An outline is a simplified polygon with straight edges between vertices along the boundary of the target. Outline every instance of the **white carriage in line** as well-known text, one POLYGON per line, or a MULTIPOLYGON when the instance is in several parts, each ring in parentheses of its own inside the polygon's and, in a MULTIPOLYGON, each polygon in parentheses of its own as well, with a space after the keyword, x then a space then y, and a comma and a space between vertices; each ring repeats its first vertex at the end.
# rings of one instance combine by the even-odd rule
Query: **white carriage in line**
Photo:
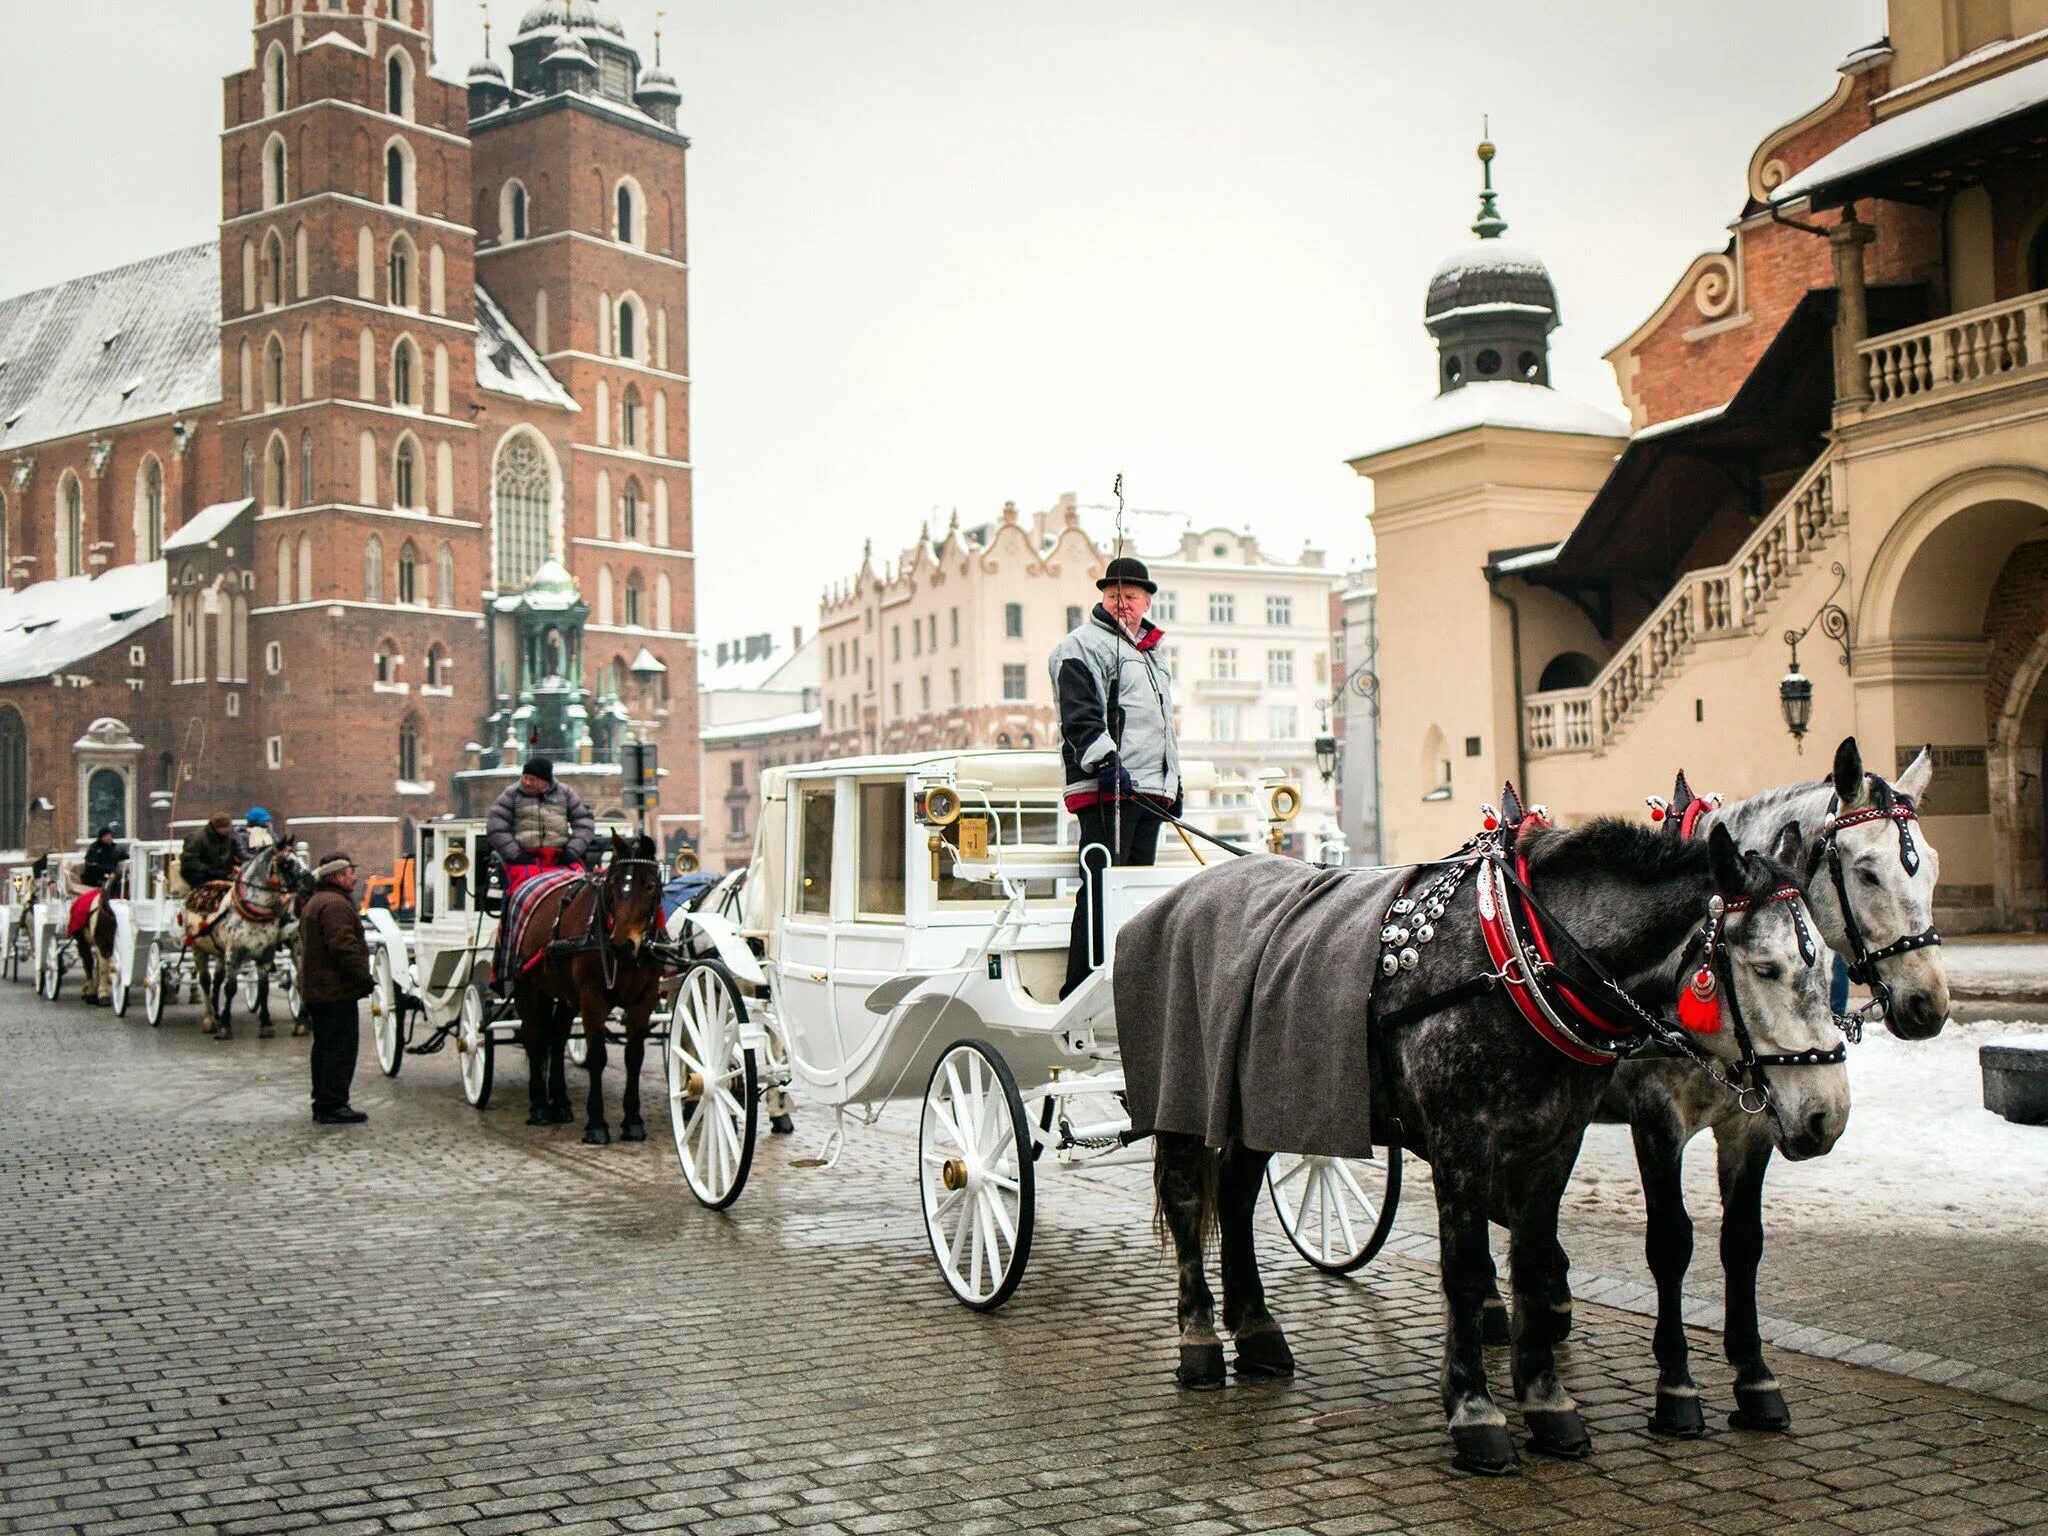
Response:
MULTIPOLYGON (((127 997, 139 963, 146 1019, 153 1027, 160 1025, 166 1007, 176 1002, 181 989, 194 998, 198 984, 197 967, 186 949, 178 915, 189 890, 180 871, 182 841, 138 841, 132 844, 128 872, 129 899, 124 913, 117 909, 117 922, 125 922, 127 928, 117 937, 115 982, 121 987, 116 1004, 116 1013, 125 1013, 127 997)), ((305 1006, 298 982, 297 951, 294 941, 280 944, 269 961, 272 986, 282 989, 290 1018, 302 1019, 305 1006)), ((255 1014, 261 991, 262 971, 252 962, 243 965, 236 979, 238 1000, 246 1014, 255 1014)))
MULTIPOLYGON (((756 844, 737 918, 715 910, 677 912, 669 930, 686 954, 666 1052, 671 1122, 682 1172, 700 1203, 724 1209, 740 1196, 753 1160, 761 1092, 786 1087, 836 1116, 819 1165, 835 1162, 850 1118, 869 1121, 886 1103, 921 1099, 918 1187, 932 1253, 949 1288, 968 1307, 991 1311, 1013 1294, 1029 1255, 1039 1174, 1150 1159, 1131 1145, 1107 965, 1062 1002, 1075 889, 1084 879, 1102 881, 1107 935, 1151 900, 1227 853, 1163 827, 1156 867, 1101 869, 1102 853, 1062 842, 1062 763, 1055 752, 953 751, 774 768, 763 774, 756 844)), ((1367 1263, 1388 1234, 1399 1187, 1398 1152, 1364 1162, 1276 1157, 1269 1176, 1283 1228, 1308 1261, 1336 1273, 1367 1263)), ((1298 810, 1299 790, 1278 781, 1225 785, 1207 764, 1183 765, 1189 794, 1261 795, 1269 827, 1298 810)))
MULTIPOLYGON (((60 995, 64 979, 77 963, 75 948, 68 934, 73 903, 93 889, 84 882, 84 852, 52 853, 44 875, 37 884, 28 916, 30 932, 29 952, 38 995, 52 1002, 60 995)), ((122 922, 125 903, 117 899, 115 907, 117 925, 122 922)))
POLYGON ((36 892, 36 879, 30 866, 23 864, 7 870, 0 891, 0 975, 11 981, 19 981, 25 966, 33 973, 32 915, 36 892))

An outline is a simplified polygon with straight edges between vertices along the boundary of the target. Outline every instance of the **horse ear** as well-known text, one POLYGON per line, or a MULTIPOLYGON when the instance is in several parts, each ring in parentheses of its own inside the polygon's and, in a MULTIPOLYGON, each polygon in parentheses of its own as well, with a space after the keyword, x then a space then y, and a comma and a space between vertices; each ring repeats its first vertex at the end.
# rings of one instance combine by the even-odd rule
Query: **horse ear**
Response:
POLYGON ((1771 849, 1771 858, 1795 870, 1800 870, 1804 845, 1804 839, 1798 820, 1790 819, 1782 827, 1771 849))
POLYGON ((1894 783, 1898 791, 1917 802, 1924 796, 1931 783, 1933 775, 1933 762, 1931 754, 1931 745, 1924 745, 1919 753, 1894 783))
POLYGON ((1865 774, 1859 744, 1852 735, 1843 739, 1837 750, 1831 778, 1842 807, 1846 809, 1859 801, 1864 793, 1865 774))
POLYGON ((1748 881, 1742 854, 1725 826, 1717 823, 1710 830, 1708 840, 1710 867, 1717 890, 1725 896, 1738 896, 1745 893, 1748 881))

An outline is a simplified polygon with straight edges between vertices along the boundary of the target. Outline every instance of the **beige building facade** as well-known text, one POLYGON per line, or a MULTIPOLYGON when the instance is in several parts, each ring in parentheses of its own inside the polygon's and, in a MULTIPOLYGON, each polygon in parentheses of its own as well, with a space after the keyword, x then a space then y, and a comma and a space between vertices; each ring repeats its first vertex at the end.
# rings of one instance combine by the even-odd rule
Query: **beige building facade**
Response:
POLYGON ((752 855, 762 775, 769 768, 815 761, 820 757, 819 640, 798 631, 786 637, 764 632, 707 645, 700 653, 698 708, 700 721, 700 783, 705 786, 703 819, 698 851, 703 869, 722 873, 745 867, 752 855))
POLYGON ((1940 854, 1943 924, 2034 928, 2048 922, 2048 689, 2048 93, 2048 3, 2038 0, 1893 0, 1890 37, 1843 61, 1829 97, 1764 138, 1752 156, 1727 246, 1697 258, 1643 324, 1609 353, 1631 418, 1609 425, 1538 386, 1510 411, 1515 384, 1450 384, 1433 408, 1454 430, 1395 434, 1352 461, 1375 485, 1388 856, 1424 857, 1456 844, 1506 776, 1564 817, 1636 811, 1683 766, 1694 783, 1733 795, 1824 773, 1837 739, 1855 733, 1869 765, 1889 773, 1925 743, 1937 749, 1937 778, 1921 811, 1940 854), (1798 736, 1780 697, 1795 669, 1811 687, 1811 720, 1798 736), (1475 389, 1504 397, 1460 405, 1475 389))

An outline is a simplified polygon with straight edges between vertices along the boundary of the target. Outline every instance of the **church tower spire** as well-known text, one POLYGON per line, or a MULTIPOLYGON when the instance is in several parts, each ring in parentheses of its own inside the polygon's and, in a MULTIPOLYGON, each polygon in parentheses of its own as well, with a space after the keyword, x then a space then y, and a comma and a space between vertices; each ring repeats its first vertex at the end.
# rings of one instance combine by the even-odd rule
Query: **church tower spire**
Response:
POLYGON ((1502 239, 1508 225, 1500 210, 1491 168, 1498 151, 1484 125, 1477 155, 1483 171, 1478 216, 1471 228, 1478 240, 1448 257, 1430 281, 1425 306, 1425 326, 1439 343, 1439 391, 1445 393, 1476 382, 1509 381, 1549 386, 1547 337, 1560 321, 1553 280, 1539 257, 1502 239))

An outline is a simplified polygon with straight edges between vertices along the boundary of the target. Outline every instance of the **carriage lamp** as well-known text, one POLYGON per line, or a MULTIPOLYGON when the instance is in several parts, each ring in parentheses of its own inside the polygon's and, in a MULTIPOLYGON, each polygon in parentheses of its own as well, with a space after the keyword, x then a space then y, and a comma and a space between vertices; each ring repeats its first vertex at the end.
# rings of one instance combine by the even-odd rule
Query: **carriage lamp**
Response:
POLYGON ((1798 743, 1807 731, 1811 715, 1813 690, 1812 681, 1799 671, 1795 648, 1792 661, 1792 669, 1780 680, 1779 697, 1782 713, 1788 729, 1798 743))
POLYGON ((1846 582, 1847 572, 1840 560, 1830 566, 1836 582, 1803 628, 1786 630, 1783 637, 1790 652, 1789 670, 1779 683, 1780 706, 1788 729, 1803 753, 1803 738, 1810 724, 1813 695, 1812 681, 1801 672, 1797 648, 1817 626, 1824 638, 1833 641, 1839 650, 1841 666, 1850 667, 1851 651, 1848 638, 1850 622, 1847 612, 1836 600, 1846 582))

